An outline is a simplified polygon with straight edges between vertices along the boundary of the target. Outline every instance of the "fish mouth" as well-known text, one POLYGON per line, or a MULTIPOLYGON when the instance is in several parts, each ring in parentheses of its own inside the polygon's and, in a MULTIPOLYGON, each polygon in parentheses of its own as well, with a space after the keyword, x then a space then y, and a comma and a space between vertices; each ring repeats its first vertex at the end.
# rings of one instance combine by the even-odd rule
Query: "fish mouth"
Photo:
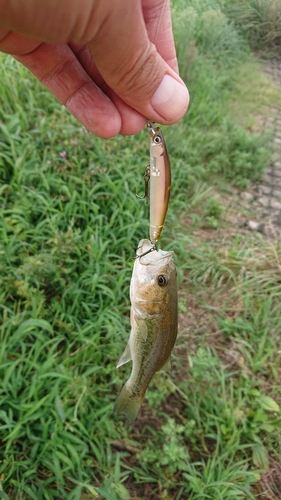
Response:
POLYGON ((150 240, 144 239, 139 242, 139 245, 137 251, 137 255, 141 264, 144 265, 155 264, 161 262, 161 264, 169 261, 174 253, 173 251, 164 251, 160 249, 157 251, 155 248, 153 251, 154 244, 152 244, 150 240))

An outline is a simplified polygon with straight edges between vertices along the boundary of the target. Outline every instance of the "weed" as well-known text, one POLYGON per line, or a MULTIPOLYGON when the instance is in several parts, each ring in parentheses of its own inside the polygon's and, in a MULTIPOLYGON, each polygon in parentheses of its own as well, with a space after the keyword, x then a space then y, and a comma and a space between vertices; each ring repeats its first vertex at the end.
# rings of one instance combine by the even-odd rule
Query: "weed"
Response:
POLYGON ((237 25, 248 38, 254 49, 266 48, 278 50, 281 43, 281 31, 280 27, 281 15, 281 4, 280 0, 253 0, 239 1, 237 2, 232 0, 227 3, 227 14, 232 17, 237 25))

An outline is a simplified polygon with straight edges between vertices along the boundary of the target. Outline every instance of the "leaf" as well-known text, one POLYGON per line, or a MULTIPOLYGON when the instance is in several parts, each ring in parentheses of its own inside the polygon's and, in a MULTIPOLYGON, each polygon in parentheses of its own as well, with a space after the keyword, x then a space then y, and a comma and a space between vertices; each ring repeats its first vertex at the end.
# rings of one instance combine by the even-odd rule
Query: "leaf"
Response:
POLYGON ((23 487, 24 491, 28 494, 28 498, 35 500, 38 500, 38 495, 32 491, 32 489, 28 486, 23 485, 23 487))
POLYGON ((96 488, 93 487, 93 486, 86 484, 88 485, 84 485, 84 488, 88 490, 90 494, 91 493, 93 496, 93 498, 97 498, 99 497, 99 493, 98 495, 96 488))
POLYGON ((260 429, 266 432, 273 432, 274 430, 274 426, 270 423, 265 423, 261 425, 260 424, 260 429))
POLYGON ((262 408, 268 411, 277 412, 281 411, 280 410, 280 408, 276 401, 274 400, 270 397, 265 395, 261 395, 258 399, 259 402, 262 408))
POLYGON ((122 500, 130 500, 130 494, 126 488, 121 484, 117 484, 119 485, 116 485, 116 490, 117 492, 120 496, 122 500))
POLYGON ((66 416, 64 412, 61 400, 59 396, 57 395, 55 400, 55 404, 58 414, 62 421, 65 421, 66 417, 66 416))
POLYGON ((56 456, 63 462, 69 466, 72 471, 73 469, 73 464, 70 458, 63 453, 58 450, 56 450, 56 456))
POLYGON ((44 330, 44 329, 48 331, 49 333, 53 333, 53 329, 49 322, 45 320, 41 319, 30 319, 25 321, 19 326, 19 327, 16 333, 20 336, 22 333, 26 333, 30 331, 32 331, 38 328, 44 330))
POLYGON ((5 493, 2 491, 0 491, 0 499, 5 500, 11 500, 9 496, 5 493))
POLYGON ((266 448, 261 444, 258 444, 253 447, 253 463, 260 469, 267 471, 268 467, 268 456, 266 448))
POLYGON ((275 428, 280 429, 281 429, 281 419, 276 419, 278 420, 274 420, 269 423, 275 428))

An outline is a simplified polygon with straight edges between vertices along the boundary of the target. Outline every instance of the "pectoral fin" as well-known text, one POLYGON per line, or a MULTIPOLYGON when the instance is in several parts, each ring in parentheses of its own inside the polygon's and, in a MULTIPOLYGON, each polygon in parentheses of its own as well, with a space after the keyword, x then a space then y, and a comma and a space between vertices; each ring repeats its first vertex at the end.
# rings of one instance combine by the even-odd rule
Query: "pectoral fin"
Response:
POLYGON ((117 367, 118 368, 123 365, 132 360, 131 348, 130 347, 129 340, 125 349, 118 362, 117 367))
POLYGON ((142 338, 146 341, 148 334, 147 324, 146 320, 143 319, 134 312, 133 308, 131 308, 131 323, 132 331, 136 334, 140 334, 142 338))

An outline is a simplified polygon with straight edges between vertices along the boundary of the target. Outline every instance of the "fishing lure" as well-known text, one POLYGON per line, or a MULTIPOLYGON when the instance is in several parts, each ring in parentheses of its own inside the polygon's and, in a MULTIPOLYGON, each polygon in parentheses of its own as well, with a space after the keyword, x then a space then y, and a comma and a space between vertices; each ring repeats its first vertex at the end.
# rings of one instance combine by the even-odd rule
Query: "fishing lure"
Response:
POLYGON ((149 232, 150 236, 150 240, 154 248, 160 237, 164 224, 169 203, 171 184, 171 172, 169 156, 163 134, 159 127, 154 127, 153 122, 148 122, 147 125, 150 136, 150 164, 146 167, 146 171, 144 176, 145 180, 145 194, 141 197, 137 195, 140 198, 146 198, 146 201, 150 200, 150 228, 149 232), (150 182, 149 195, 148 192, 148 183, 150 182))

